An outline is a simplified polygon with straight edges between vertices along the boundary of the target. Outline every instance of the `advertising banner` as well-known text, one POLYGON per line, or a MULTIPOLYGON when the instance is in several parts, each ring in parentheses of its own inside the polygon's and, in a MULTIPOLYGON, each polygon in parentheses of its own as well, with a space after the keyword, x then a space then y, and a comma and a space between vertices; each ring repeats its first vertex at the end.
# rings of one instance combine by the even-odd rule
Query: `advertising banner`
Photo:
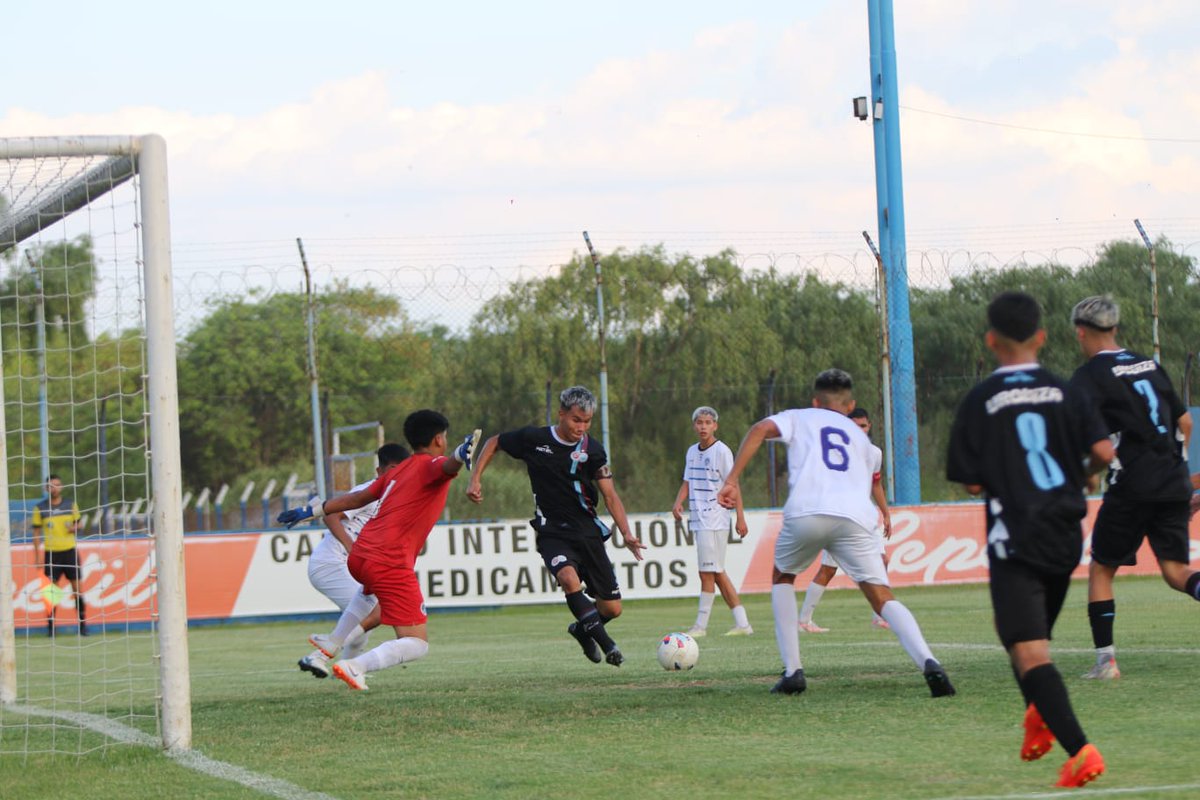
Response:
MULTIPOLYGON (((223 534, 202 534, 185 537, 188 616, 194 620, 314 614, 336 611, 335 606, 308 584, 307 562, 324 531, 315 527, 223 534)), ((438 523, 416 563, 420 583, 429 609, 478 607, 554 602, 561 597, 536 550, 535 536, 527 520, 438 523)), ((892 508, 893 534, 887 545, 890 580, 894 586, 979 582, 987 579, 983 507, 980 503, 963 503, 892 508)), ((154 605, 153 548, 149 538, 119 541, 81 539, 81 589, 93 624, 114 624, 150 621, 154 605)), ((629 515, 634 532, 646 545, 644 561, 638 562, 615 535, 608 545, 624 598, 695 597, 700 590, 693 539, 686 526, 665 513, 629 515)), ((725 570, 741 593, 769 592, 775 540, 783 522, 779 510, 747 511, 749 532, 745 540, 730 532, 725 570)), ((13 548, 17 627, 45 626, 49 606, 56 605, 56 622, 67 625, 75 620, 74 600, 65 581, 50 591, 28 544, 13 548)), ((1157 574, 1157 566, 1149 547, 1143 544, 1136 567, 1124 568, 1120 574, 1157 574)), ((1092 501, 1083 528, 1085 554, 1075 575, 1086 576, 1088 539, 1099 501, 1092 501)), ((1200 568, 1200 517, 1192 522, 1191 561, 1200 568)), ((796 583, 802 590, 817 567, 815 563, 796 583)), ((831 587, 852 586, 840 572, 831 587)))

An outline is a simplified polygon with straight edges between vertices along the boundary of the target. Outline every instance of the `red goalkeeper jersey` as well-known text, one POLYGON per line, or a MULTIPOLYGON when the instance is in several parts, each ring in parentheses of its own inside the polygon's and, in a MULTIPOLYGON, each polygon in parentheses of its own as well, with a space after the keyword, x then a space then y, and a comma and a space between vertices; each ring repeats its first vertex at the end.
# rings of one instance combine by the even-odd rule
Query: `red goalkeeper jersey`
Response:
POLYGON ((400 568, 411 569, 433 526, 441 515, 445 505, 451 480, 456 476, 446 474, 441 467, 445 457, 418 452, 375 480, 368 489, 380 502, 376 515, 366 523, 353 546, 353 552, 371 561, 400 568))

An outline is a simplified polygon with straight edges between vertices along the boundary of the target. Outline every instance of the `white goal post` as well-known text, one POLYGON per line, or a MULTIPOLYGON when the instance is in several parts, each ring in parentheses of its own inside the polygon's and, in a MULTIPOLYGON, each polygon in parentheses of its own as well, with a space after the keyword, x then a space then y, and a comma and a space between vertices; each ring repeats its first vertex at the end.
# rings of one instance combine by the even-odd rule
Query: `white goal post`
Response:
MULTIPOLYGON (((0 199, 0 258, 15 251, 26 240, 82 211, 85 225, 93 224, 91 206, 107 193, 131 181, 137 187, 128 205, 136 230, 119 231, 132 239, 141 280, 139 308, 141 331, 135 346, 145 352, 138 401, 145 404, 145 456, 150 464, 146 479, 150 513, 139 538, 152 540, 152 572, 156 574, 150 628, 157 634, 158 725, 163 747, 174 752, 191 748, 191 714, 184 557, 182 487, 169 217, 166 143, 160 135, 23 138, 0 139, 0 167, 7 167, 9 196, 0 199), (73 174, 63 165, 70 162, 84 165, 73 174)), ((29 714, 31 705, 18 681, 13 536, 10 514, 10 460, 19 457, 10 451, 13 433, 4 416, 10 398, 0 398, 0 713, 29 714)), ((97 540, 105 540, 104 516, 108 506, 98 505, 93 519, 99 520, 97 540)), ((81 651, 101 637, 116 639, 119 634, 77 640, 81 651)), ((96 211, 94 224, 120 227, 96 211)), ((65 642, 45 658, 64 659, 65 642)), ((80 635, 84 634, 83 610, 79 611, 80 635)), ((94 458, 100 447, 78 458, 94 458)), ((5 192, 4 175, 0 173, 0 193, 5 192)), ((53 615, 49 616, 49 631, 54 634, 53 615)), ((33 482, 16 476, 27 488, 33 482)), ((69 375, 72 388, 78 376, 69 375)), ((105 419, 95 428, 105 429, 105 419)))

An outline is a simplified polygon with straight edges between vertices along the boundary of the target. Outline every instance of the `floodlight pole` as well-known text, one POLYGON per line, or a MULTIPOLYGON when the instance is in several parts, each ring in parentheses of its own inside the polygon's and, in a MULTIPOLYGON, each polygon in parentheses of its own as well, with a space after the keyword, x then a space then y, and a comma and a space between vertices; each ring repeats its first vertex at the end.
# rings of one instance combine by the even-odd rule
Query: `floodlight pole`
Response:
POLYGON ((605 322, 601 264, 587 231, 582 232, 593 263, 595 272, 598 318, 599 355, 600 359, 600 399, 601 424, 603 444, 611 465, 613 458, 609 436, 607 368, 605 342, 605 322))
POLYGON ((1161 363, 1161 349, 1159 333, 1158 285, 1155 248, 1151 240, 1148 236, 1140 220, 1135 218, 1134 223, 1149 253, 1150 268, 1152 323, 1153 358, 1156 363, 1161 363))
POLYGON ((892 0, 868 0, 872 107, 880 245, 886 276, 891 373, 890 390, 894 426, 892 433, 895 473, 895 502, 904 505, 920 503, 921 486, 912 330, 910 319, 900 135, 899 103, 892 0))
POLYGON ((310 382, 310 396, 314 449, 314 481, 317 494, 326 499, 329 493, 326 485, 325 472, 324 445, 319 397, 319 384, 317 366, 316 337, 315 299, 310 270, 301 239, 297 237, 296 241, 304 271, 307 302, 307 363, 310 382))

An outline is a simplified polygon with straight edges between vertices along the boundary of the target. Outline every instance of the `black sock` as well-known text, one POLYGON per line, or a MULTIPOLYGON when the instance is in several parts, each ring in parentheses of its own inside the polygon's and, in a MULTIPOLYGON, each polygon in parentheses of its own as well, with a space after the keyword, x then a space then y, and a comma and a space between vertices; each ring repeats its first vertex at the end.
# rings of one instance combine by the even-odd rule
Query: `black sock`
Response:
POLYGON ((76 598, 76 606, 79 622, 82 624, 86 622, 86 609, 84 601, 81 596, 77 595, 76 598))
POLYGON ((604 627, 604 619, 593 603, 581 591, 566 594, 567 603, 573 614, 579 622, 579 627, 599 645, 606 654, 616 647, 615 642, 608 635, 604 627))
POLYGON ((1192 572, 1189 576, 1185 584, 1186 593, 1194 599, 1200 601, 1200 572, 1192 572))
POLYGON ((1029 670, 1021 681, 1023 691, 1036 707, 1055 738, 1060 742, 1069 755, 1073 756, 1087 744, 1087 738, 1083 731, 1071 706, 1067 690, 1057 669, 1053 663, 1047 663, 1029 670))
POLYGON ((1113 646, 1113 629, 1115 618, 1115 599, 1089 602, 1088 607, 1088 616, 1092 631, 1093 641, 1096 648, 1113 646))

